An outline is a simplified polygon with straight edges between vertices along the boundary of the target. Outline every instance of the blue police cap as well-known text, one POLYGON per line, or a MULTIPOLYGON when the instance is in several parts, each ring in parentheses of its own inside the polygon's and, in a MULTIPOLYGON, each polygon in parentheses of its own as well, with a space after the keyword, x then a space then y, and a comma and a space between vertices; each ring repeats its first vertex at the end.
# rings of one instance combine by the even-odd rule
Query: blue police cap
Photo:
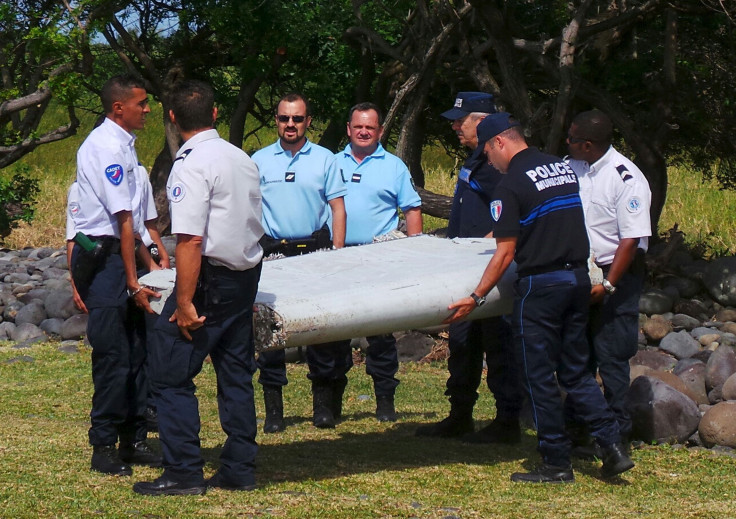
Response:
POLYGON ((498 112, 483 118, 476 128, 477 136, 479 142, 484 142, 508 129, 516 126, 520 126, 519 122, 512 118, 510 114, 506 112, 498 112))
POLYGON ((440 114, 443 117, 452 120, 456 120, 474 112, 479 112, 491 114, 496 112, 493 95, 482 92, 458 92, 453 108, 440 114))

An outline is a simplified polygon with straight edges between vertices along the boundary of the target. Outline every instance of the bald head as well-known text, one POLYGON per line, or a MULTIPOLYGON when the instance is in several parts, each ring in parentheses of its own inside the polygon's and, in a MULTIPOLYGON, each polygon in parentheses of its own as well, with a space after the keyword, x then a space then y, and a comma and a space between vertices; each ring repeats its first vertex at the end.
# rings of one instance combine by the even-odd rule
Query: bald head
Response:
POLYGON ((580 137, 590 141, 595 145, 599 147, 606 148, 611 144, 613 129, 612 123, 609 117, 603 112, 597 109, 582 112, 575 117, 572 122, 576 127, 580 137))

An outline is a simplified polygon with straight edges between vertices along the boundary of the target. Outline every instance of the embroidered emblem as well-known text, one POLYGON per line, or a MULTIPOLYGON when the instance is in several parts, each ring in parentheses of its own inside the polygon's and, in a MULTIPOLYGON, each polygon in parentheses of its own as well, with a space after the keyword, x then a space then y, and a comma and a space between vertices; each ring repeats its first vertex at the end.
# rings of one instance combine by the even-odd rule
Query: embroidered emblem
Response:
POLYGON ((77 216, 80 211, 80 207, 78 203, 76 202, 71 202, 69 205, 69 212, 72 217, 73 218, 77 216))
POLYGON ((458 98, 460 97, 456 98, 454 106, 455 108, 459 108, 462 107, 463 102, 462 98, 458 98))
POLYGON ((178 182, 173 184, 170 191, 169 198, 173 203, 180 202, 185 196, 185 189, 183 183, 178 182))
POLYGON ((362 174, 357 173, 353 173, 351 178, 351 182, 358 183, 360 183, 362 174))
POLYGON ((498 221, 501 215, 502 211, 502 204, 501 200, 493 200, 490 205, 490 209, 491 215, 494 220, 494 221, 498 221))
POLYGON ((111 183, 116 186, 120 184, 124 177, 124 171, 121 165, 117 164, 112 164, 105 169, 106 176, 111 183))
POLYGON ((639 213, 642 208, 642 204, 639 198, 637 197, 632 197, 627 203, 627 208, 630 213, 639 213))
POLYGON ((625 182, 634 178, 624 165, 617 165, 616 169, 624 182, 625 182))
POLYGON ((286 173, 285 171, 285 182, 295 182, 295 172, 291 172, 287 171, 286 173))

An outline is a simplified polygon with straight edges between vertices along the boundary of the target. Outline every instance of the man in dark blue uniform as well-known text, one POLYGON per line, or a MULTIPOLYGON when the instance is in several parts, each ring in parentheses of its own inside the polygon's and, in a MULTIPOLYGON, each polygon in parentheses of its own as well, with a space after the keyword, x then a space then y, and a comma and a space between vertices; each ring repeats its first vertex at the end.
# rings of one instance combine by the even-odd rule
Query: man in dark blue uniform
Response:
POLYGON ((576 174, 560 159, 527 146, 519 125, 507 112, 487 116, 478 126, 479 139, 485 141, 486 156, 497 169, 508 174, 497 187, 491 206, 497 249, 472 295, 451 304, 449 309, 455 311, 448 321, 453 322, 464 318, 475 308, 485 302, 484 298, 498 281, 513 260, 518 264, 512 324, 515 342, 524 372, 538 436, 538 449, 544 459, 541 466, 527 473, 514 473, 510 479, 519 482, 570 482, 574 480, 570 459, 571 443, 565 431, 563 404, 559 388, 565 391, 578 417, 587 423, 604 452, 601 474, 609 478, 635 466, 623 447, 617 423, 588 367, 589 351, 585 333, 591 287, 586 264, 589 248, 576 174))
MULTIPOLYGON (((450 324, 447 390, 445 394, 450 397, 451 408, 449 416, 440 422, 420 427, 416 431, 416 436, 454 437, 462 436, 463 441, 475 443, 515 443, 520 441, 519 415, 523 398, 516 362, 514 358, 510 326, 501 316, 487 319, 450 324), (497 413, 494 422, 474 433, 472 414, 482 373, 484 352, 487 366, 487 385, 495 397, 497 413)), ((459 172, 447 233, 448 238, 463 237, 484 237, 493 231, 493 221, 488 210, 495 187, 503 176, 499 171, 488 163, 475 129, 486 116, 495 111, 492 95, 480 92, 459 92, 453 109, 444 112, 442 116, 453 121, 452 125, 461 143, 472 151, 459 172)))

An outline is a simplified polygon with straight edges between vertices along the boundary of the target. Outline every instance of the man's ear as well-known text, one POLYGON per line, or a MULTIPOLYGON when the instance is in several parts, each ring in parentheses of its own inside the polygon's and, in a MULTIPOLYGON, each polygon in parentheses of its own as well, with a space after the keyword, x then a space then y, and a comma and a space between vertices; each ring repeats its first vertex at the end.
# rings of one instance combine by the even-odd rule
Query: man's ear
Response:
POLYGON ((212 126, 215 127, 216 122, 218 113, 218 109, 215 105, 215 107, 213 107, 213 119, 212 126))
POLYGON ((176 121, 175 116, 173 110, 170 109, 169 112, 169 118, 172 124, 176 125, 176 121))

